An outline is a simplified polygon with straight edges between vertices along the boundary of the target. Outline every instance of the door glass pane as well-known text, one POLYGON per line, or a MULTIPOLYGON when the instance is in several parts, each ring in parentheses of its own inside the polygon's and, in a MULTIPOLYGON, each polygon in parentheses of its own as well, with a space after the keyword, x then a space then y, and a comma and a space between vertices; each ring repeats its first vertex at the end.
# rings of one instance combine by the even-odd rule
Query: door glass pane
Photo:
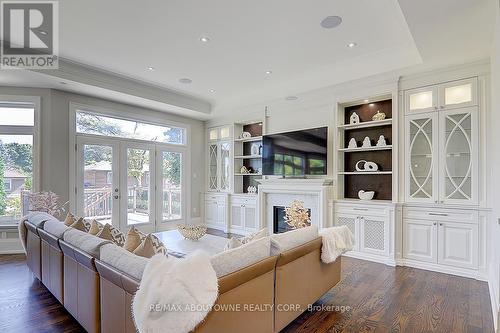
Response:
POLYGON ((150 150, 127 148, 127 194, 128 198, 127 203, 127 224, 129 225, 133 224, 148 223, 150 219, 150 150))
POLYGON ((83 196, 84 218, 95 219, 102 223, 112 223, 112 206, 113 208, 112 191, 113 187, 112 180, 112 170, 113 150, 111 146, 97 145, 83 145, 84 163, 83 196))
POLYGON ((445 104, 448 105, 464 103, 472 101, 472 84, 468 84, 455 86, 445 88, 445 104))
POLYGON ((445 195, 447 199, 471 199, 472 189, 471 185, 472 164, 471 153, 472 149, 471 136, 471 113, 460 114, 448 115, 445 118, 445 151, 446 155, 445 172, 445 195))
POLYGON ((410 120, 410 171, 409 175, 410 179, 410 196, 414 198, 432 198, 432 168, 433 164, 432 151, 432 118, 423 118, 423 119, 410 120))
POLYGON ((218 157, 217 144, 213 144, 209 145, 209 189, 212 190, 217 190, 217 166, 218 168, 217 161, 218 157))
POLYGON ((162 217, 164 221, 180 219, 182 218, 182 189, 181 185, 182 177, 182 157, 181 153, 171 152, 162 152, 162 187, 163 191, 162 198, 162 217))
POLYGON ((425 109, 433 107, 433 91, 431 90, 432 91, 418 92, 420 93, 411 94, 409 98, 410 110, 414 110, 425 109))
POLYGON ((33 139, 33 135, 0 135, 0 224, 4 224, 17 223, 22 215, 28 211, 28 199, 26 194, 32 191, 33 173, 33 164, 32 159, 33 139))
POLYGON ((230 176, 231 178, 230 171, 230 143, 222 143, 221 146, 221 190, 229 190, 230 186, 230 176))

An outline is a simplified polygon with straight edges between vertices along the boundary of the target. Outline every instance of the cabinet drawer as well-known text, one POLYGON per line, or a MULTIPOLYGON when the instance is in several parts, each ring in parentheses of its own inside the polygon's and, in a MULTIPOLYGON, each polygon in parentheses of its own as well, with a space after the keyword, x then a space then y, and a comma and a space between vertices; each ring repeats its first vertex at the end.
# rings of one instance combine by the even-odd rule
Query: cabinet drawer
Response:
POLYGON ((478 211, 472 210, 446 209, 444 208, 404 208, 403 213, 403 219, 409 219, 432 220, 447 221, 461 223, 478 223, 479 214, 478 211))
POLYGON ((386 216, 387 215, 387 211, 386 207, 382 207, 363 205, 336 205, 335 207, 335 211, 342 214, 368 215, 382 216, 386 216))
POLYGON ((206 193, 205 196, 205 201, 214 201, 218 203, 224 203, 225 201, 226 195, 224 194, 220 194, 206 193))
POLYGON ((234 205, 257 206, 256 205, 257 201, 256 198, 235 197, 231 197, 231 204, 234 205))

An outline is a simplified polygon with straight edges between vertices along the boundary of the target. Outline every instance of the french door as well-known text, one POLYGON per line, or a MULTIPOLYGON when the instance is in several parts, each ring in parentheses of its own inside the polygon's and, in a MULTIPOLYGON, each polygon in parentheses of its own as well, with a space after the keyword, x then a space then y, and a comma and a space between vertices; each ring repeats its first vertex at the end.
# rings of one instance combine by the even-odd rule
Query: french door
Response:
POLYGON ((186 210, 185 172, 182 170, 185 163, 185 148, 156 143, 147 143, 136 140, 130 140, 103 138, 88 136, 77 136, 77 173, 76 189, 77 215, 91 219, 95 219, 102 223, 109 223, 125 231, 132 226, 146 233, 173 228, 177 223, 185 222, 186 210))

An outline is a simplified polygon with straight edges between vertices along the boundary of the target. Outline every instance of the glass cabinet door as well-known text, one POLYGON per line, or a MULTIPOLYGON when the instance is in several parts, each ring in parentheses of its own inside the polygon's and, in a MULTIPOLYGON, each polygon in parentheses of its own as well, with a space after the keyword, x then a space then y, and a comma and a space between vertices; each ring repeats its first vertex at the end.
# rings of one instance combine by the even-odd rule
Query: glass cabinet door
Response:
POLYGON ((440 99, 439 103, 441 109, 447 108, 446 109, 467 107, 472 106, 477 104, 477 79, 469 79, 457 81, 452 82, 440 85, 440 89, 439 93, 440 99))
POLYGON ((230 191, 230 181, 231 177, 230 170, 231 162, 230 157, 231 147, 231 143, 227 142, 222 142, 220 145, 221 171, 220 177, 221 181, 220 188, 223 191, 230 191))
POLYGON ((435 113, 423 115, 407 116, 406 121, 406 146, 408 147, 407 154, 407 166, 406 193, 407 201, 421 201, 426 202, 435 201, 436 192, 437 160, 436 156, 437 142, 436 138, 437 132, 437 118, 435 113))
POLYGON ((449 110, 440 112, 441 161, 440 162, 441 181, 440 188, 440 200, 443 202, 474 202, 476 198, 475 191, 475 176, 477 161, 476 153, 477 149, 475 134, 475 108, 464 108, 457 110, 449 110))
POLYGON ((209 153, 208 160, 209 165, 208 166, 208 188, 210 191, 214 191, 218 189, 218 144, 216 143, 211 143, 213 144, 209 144, 208 149, 209 153))
POLYGON ((424 112, 434 111, 437 107, 438 93, 436 86, 430 86, 432 87, 427 87, 409 90, 405 92, 406 108, 407 114, 421 113, 424 112))

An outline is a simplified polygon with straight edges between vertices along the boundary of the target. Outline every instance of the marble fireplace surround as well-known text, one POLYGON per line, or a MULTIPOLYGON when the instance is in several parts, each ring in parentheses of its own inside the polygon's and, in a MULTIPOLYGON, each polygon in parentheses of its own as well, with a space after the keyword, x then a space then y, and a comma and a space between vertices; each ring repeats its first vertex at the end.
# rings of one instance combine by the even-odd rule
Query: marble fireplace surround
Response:
POLYGON ((259 205, 260 219, 263 225, 267 227, 271 235, 274 232, 273 227, 273 222, 274 206, 281 206, 288 207, 293 200, 299 200, 304 202, 304 207, 311 210, 311 224, 319 226, 317 228, 329 227, 329 222, 328 203, 333 193, 333 181, 328 179, 280 179, 265 179, 259 180, 259 205))

